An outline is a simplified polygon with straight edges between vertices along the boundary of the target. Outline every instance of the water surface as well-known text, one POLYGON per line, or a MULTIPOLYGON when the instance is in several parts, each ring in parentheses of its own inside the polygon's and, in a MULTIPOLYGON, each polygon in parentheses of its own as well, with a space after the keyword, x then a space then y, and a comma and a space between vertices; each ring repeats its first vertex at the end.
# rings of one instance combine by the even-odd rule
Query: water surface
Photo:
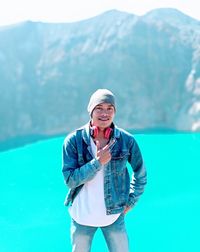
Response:
MULTIPOLYGON (((131 248, 131 252, 173 252, 200 251, 199 238, 200 214, 200 157, 199 153, 200 147, 200 134, 136 134, 136 138, 143 154, 148 172, 148 184, 145 192, 135 208, 127 214, 126 221, 131 248)), ((19 148, 0 153, 0 190, 1 194, 0 209, 0 252, 38 252, 42 251, 55 252, 70 252, 70 240, 69 235, 70 219, 67 210, 63 203, 67 189, 64 184, 61 169, 61 156, 63 137, 45 140, 19 148)), ((92 251, 97 252, 107 251, 106 245, 100 230, 95 234, 92 251)))

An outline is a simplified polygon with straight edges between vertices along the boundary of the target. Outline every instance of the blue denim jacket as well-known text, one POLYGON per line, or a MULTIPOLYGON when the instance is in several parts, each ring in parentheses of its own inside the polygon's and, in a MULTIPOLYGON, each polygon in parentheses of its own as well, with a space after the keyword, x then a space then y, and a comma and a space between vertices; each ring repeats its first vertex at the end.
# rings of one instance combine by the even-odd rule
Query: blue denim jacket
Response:
MULTIPOLYGON (((111 150, 112 159, 104 168, 104 195, 107 214, 122 213, 126 206, 133 207, 143 192, 147 179, 146 174, 146 170, 144 166, 142 156, 138 146, 133 136, 124 130, 114 126, 112 137, 116 140, 111 150), (131 165, 133 173, 131 180, 129 174, 127 167, 127 161, 131 165)), ((90 134, 89 123, 70 134, 65 138, 63 146, 63 166, 62 170, 66 184, 70 189, 65 201, 65 205, 71 204, 76 196, 87 181, 91 180, 100 169, 102 164, 95 158, 93 158, 90 143, 90 134)))

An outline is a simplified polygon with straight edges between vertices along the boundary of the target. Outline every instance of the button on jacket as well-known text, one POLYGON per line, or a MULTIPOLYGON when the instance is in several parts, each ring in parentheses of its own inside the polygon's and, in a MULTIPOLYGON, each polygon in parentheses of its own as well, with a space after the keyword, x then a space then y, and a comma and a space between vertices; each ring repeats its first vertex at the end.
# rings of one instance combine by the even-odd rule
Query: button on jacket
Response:
MULTIPOLYGON (((117 127, 113 123, 114 130, 111 138, 116 140, 111 149, 111 160, 104 166, 104 197, 107 215, 108 214, 122 213, 127 206, 132 208, 138 200, 143 192, 147 180, 146 171, 140 150, 137 143, 132 135, 126 131, 117 127), (132 170, 132 176, 130 177, 127 167, 127 163, 129 163, 132 170)), ((90 181, 101 168, 100 162, 95 158, 93 158, 90 143, 90 125, 89 123, 70 134, 65 138, 63 146, 63 165, 62 170, 65 182, 70 189, 65 201, 65 205, 72 204, 75 197, 79 193, 85 182, 90 181)))

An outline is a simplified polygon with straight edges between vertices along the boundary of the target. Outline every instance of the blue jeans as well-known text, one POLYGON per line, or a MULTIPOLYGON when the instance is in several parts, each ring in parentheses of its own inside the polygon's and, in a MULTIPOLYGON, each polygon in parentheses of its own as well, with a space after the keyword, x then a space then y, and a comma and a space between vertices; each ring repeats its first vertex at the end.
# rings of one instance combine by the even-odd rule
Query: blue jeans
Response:
MULTIPOLYGON (((124 215, 125 214, 121 214, 117 220, 112 224, 108 226, 102 227, 100 227, 101 229, 107 244, 109 251, 110 252, 129 252, 128 239, 127 233, 125 228, 124 215)), ((98 227, 87 226, 81 225, 76 222, 72 219, 71 228, 72 251, 73 252, 90 252, 92 242, 94 235, 98 228, 98 227)))

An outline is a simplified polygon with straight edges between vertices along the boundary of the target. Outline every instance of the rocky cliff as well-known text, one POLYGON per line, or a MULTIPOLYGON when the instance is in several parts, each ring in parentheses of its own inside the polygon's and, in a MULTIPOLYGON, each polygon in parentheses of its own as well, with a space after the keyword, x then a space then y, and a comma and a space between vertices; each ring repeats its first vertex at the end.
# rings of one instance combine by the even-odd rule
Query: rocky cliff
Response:
POLYGON ((200 22, 174 9, 156 9, 143 16, 138 16, 113 10, 93 18, 79 22, 71 23, 53 24, 28 21, 11 26, 0 27, 0 142, 11 138, 29 135, 54 135, 71 130, 85 123, 89 118, 86 110, 88 100, 92 92, 99 88, 110 88, 117 96, 117 111, 116 120, 117 124, 128 129, 137 129, 158 128, 178 130, 196 131, 200 130, 200 22))

